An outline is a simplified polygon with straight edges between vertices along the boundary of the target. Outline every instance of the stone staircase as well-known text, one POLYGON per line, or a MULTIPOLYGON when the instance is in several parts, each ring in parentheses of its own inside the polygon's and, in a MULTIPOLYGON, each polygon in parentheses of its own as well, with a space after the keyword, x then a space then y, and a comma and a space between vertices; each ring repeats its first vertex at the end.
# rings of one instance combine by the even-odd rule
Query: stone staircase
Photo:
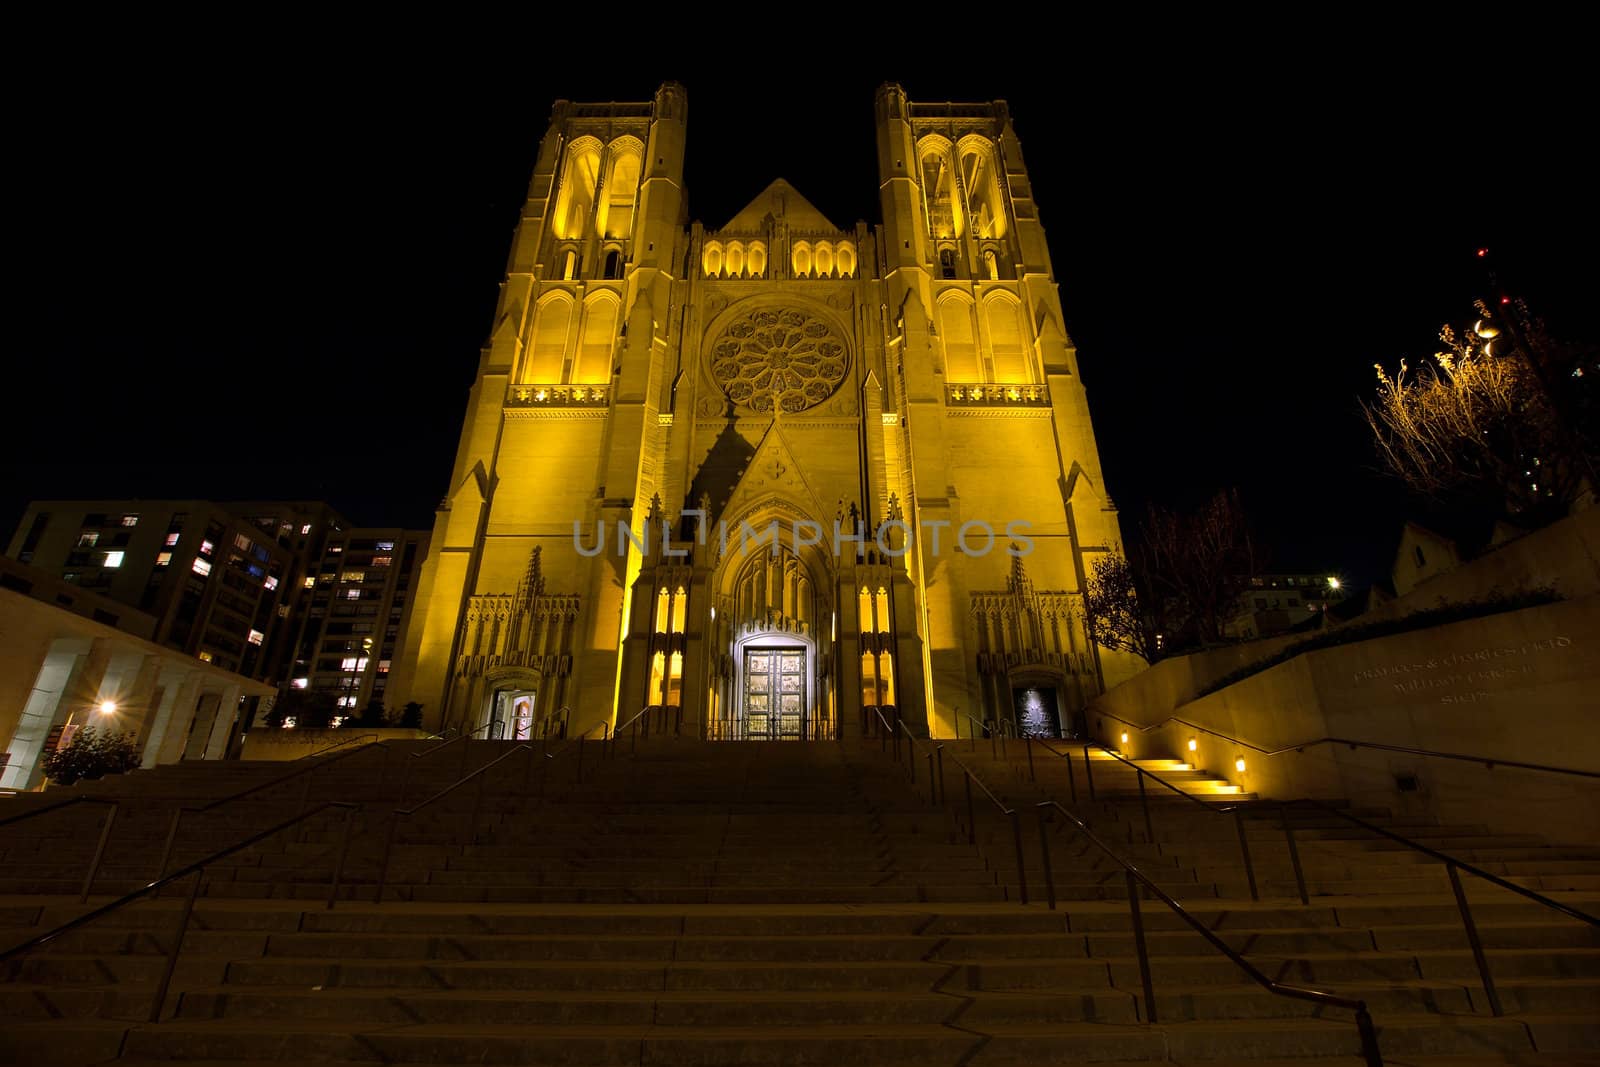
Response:
MULTIPOLYGON (((343 812, 332 812, 208 868, 161 1023, 145 1022, 188 884, 112 913, 0 968, 0 1063, 804 1064, 1361 1063, 1351 1017, 1265 993, 1158 902, 1142 904, 1159 1023, 1147 1024, 1123 870, 1053 821, 1045 823, 1058 908, 1045 907, 1037 801, 1067 798, 1064 764, 982 744, 947 747, 1026 818, 1016 825, 984 800, 968 828, 957 765, 945 763, 946 803, 931 805, 925 765, 915 783, 876 743, 773 744, 623 739, 616 748, 569 749, 530 772, 520 753, 446 797, 397 827, 382 904, 373 900, 404 761, 411 804, 458 780, 460 751, 397 744, 380 774, 376 756, 357 755, 319 769, 308 795, 299 780, 185 821, 174 868, 329 798, 361 803, 337 907, 323 905, 343 835, 343 812), (1030 904, 1022 905, 1014 858, 1020 827, 1030 904)), ((1450 894, 1427 881, 1428 866, 1347 833, 1333 818, 1294 815, 1312 901, 1300 904, 1275 822, 1247 820, 1262 900, 1245 892, 1234 819, 1151 794, 1155 837, 1147 839, 1133 771, 1108 760, 1074 811, 1231 945, 1274 978, 1367 999, 1389 1064, 1600 1063, 1600 942, 1591 928, 1484 884, 1467 886, 1508 1015, 1490 1017, 1450 894)), ((0 944, 15 944, 84 912, 76 897, 103 813, 83 805, 0 830, 0 944)), ((95 794, 126 797, 96 893, 99 901, 150 880, 176 803, 192 804, 273 780, 286 766, 199 762, 92 784, 95 794)), ((1600 853, 1390 820, 1398 831, 1539 884, 1593 912, 1600 853)), ((513 751, 508 743, 474 742, 469 769, 513 751)), ((52 798, 54 792, 0 805, 0 817, 52 798)))

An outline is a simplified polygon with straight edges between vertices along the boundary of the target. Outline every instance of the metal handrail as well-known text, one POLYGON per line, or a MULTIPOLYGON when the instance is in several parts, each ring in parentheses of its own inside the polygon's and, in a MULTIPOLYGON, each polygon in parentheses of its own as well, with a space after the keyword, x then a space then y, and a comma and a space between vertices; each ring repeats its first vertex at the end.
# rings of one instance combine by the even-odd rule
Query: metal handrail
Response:
POLYGON ((1273 756, 1326 744, 1342 744, 1354 748, 1364 748, 1481 764, 1491 769, 1497 766, 1594 778, 1600 778, 1600 772, 1502 759, 1498 758, 1409 747, 1330 736, 1288 745, 1274 749, 1268 749, 1177 716, 1170 716, 1156 724, 1142 725, 1107 712, 1095 711, 1097 717, 1110 718, 1143 733, 1149 733, 1173 723, 1213 736, 1263 755, 1273 756))
POLYGON ((475 735, 488 729, 493 723, 491 721, 467 733, 459 733, 447 740, 441 738, 440 743, 417 752, 409 753, 407 761, 403 763, 398 795, 400 804, 404 804, 409 787, 409 782, 415 761, 432 756, 456 744, 461 744, 461 762, 457 772, 458 776, 465 776, 469 753, 469 742, 475 735))
POLYGON ((487 772, 518 753, 525 752, 529 755, 528 769, 524 772, 524 796, 528 789, 528 780, 533 762, 532 755, 536 750, 533 745, 524 742, 517 744, 510 750, 409 808, 397 808, 393 810, 378 873, 374 902, 381 903, 385 891, 390 860, 400 821, 411 817, 421 810, 451 794, 468 782, 477 779, 479 786, 468 830, 475 840, 477 822, 481 809, 487 772))
POLYGON ((384 771, 387 769, 389 750, 384 741, 361 746, 302 767, 286 775, 195 807, 180 805, 174 812, 157 870, 157 879, 164 877, 178 836, 183 815, 208 813, 229 803, 282 784, 295 778, 304 776, 304 783, 298 807, 303 810, 309 802, 311 776, 319 770, 337 762, 368 751, 377 751, 382 754, 384 771))
POLYGON ((378 735, 369 733, 338 741, 333 744, 298 757, 294 762, 301 760, 316 758, 334 750, 349 745, 356 744, 366 741, 378 741, 378 735))
POLYGON ((1383 1067, 1372 1018, 1364 1000, 1339 996, 1323 991, 1278 982, 1268 977, 1197 919, 1146 875, 1100 840, 1079 817, 1054 800, 1045 800, 1037 805, 1049 908, 1054 911, 1056 903, 1048 849, 1045 809, 1053 809, 1066 817, 1076 829, 1110 859, 1124 869, 1148 1023, 1159 1022, 1139 900, 1141 888, 1160 901, 1260 986, 1273 994, 1354 1011, 1364 1057, 1369 1067, 1383 1067))
MULTIPOLYGON (((1260 893, 1242 814, 1247 808, 1245 804, 1215 805, 1189 793, 1155 773, 1139 766, 1119 753, 1100 743, 1084 743, 1083 752, 1091 800, 1096 798, 1092 771, 1088 770, 1091 747, 1098 748, 1109 756, 1134 769, 1138 777, 1139 794, 1146 830, 1146 840, 1154 844, 1153 822, 1144 780, 1148 777, 1209 813, 1233 816, 1251 899, 1259 902, 1260 893)), ((1076 803, 1076 788, 1070 753, 1056 751, 1047 738, 1035 738, 1046 750, 1066 758, 1072 795, 1076 803)), ((1297 876, 1300 872, 1297 852, 1294 848, 1291 831, 1290 845, 1297 876)), ((1303 875, 1299 880, 1303 887, 1303 875)))
MULTIPOLYGON (((980 720, 969 714, 958 710, 955 714, 959 717, 955 721, 958 727, 960 718, 964 718, 992 737, 996 735, 1008 736, 1014 739, 1018 737, 1014 724, 1005 719, 997 719, 992 723, 980 720)), ((979 734, 975 730, 967 739, 974 742, 979 738, 979 734)), ((960 739, 958 728, 956 739, 960 739)))
MULTIPOLYGON (((1478 931, 1459 879, 1458 871, 1464 871, 1581 922, 1600 927, 1600 918, 1510 881, 1313 798, 1281 802, 1248 801, 1226 806, 1212 805, 1134 764, 1102 745, 1097 745, 1102 751, 1133 767, 1141 774, 1140 787, 1148 833, 1150 829, 1150 815, 1141 777, 1146 775, 1211 812, 1234 815, 1253 899, 1258 899, 1255 877, 1242 818, 1243 813, 1276 806, 1285 835, 1300 902, 1309 906, 1309 895, 1293 829, 1288 817, 1289 807, 1309 807, 1334 816, 1445 864, 1452 891, 1492 1014, 1499 1017, 1503 1011, 1478 931)), ((1085 744, 1085 760, 1090 746, 1085 744)))
MULTIPOLYGON (((1020 903, 1026 905, 1029 901, 1019 812, 1006 806, 952 751, 951 758, 964 774, 968 843, 977 847, 976 826, 972 786, 975 781, 981 791, 1012 824, 1020 903)), ((948 798, 942 787, 944 745, 932 746, 929 759, 930 796, 948 798), (937 755, 937 772, 933 769, 937 755)), ((903 720, 897 720, 893 756, 896 762, 900 760, 899 734, 903 733, 915 745, 918 740, 905 728, 903 720)), ((908 764, 911 770, 911 785, 915 786, 915 753, 908 748, 908 764)), ((885 733, 894 731, 880 710, 874 709, 885 733)))
POLYGON ((20 814, 0 819, 0 828, 80 804, 103 804, 108 806, 96 847, 87 870, 80 895, 80 903, 87 901, 95 878, 107 848, 111 831, 120 807, 119 801, 109 798, 90 796, 77 796, 20 814))
POLYGON ((165 968, 153 998, 149 1022, 159 1022, 187 929, 203 879, 204 870, 211 864, 254 845, 329 808, 344 809, 345 815, 341 848, 331 879, 327 908, 333 908, 341 882, 349 847, 352 818, 361 805, 340 801, 327 801, 188 865, 169 875, 165 875, 136 890, 31 939, 0 952, 0 962, 19 956, 49 943, 69 932, 147 896, 157 894, 166 886, 193 873, 194 880, 175 927, 172 945, 165 968))

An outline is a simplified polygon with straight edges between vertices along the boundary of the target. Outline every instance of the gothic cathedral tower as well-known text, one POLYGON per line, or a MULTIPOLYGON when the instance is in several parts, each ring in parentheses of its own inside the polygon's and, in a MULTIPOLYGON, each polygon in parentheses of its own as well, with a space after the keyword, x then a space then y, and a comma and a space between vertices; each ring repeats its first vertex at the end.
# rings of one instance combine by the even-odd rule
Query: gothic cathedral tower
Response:
POLYGON ((826 738, 854 734, 877 708, 944 737, 1004 719, 1031 731, 1073 731, 1084 703, 1137 665, 1088 643, 1079 595, 1095 554, 1121 551, 1117 515, 1105 490, 1074 347, 1066 335, 1039 214, 1006 103, 916 105, 894 84, 878 90, 875 115, 883 224, 841 229, 780 179, 717 230, 688 220, 683 180, 687 102, 683 87, 666 83, 650 103, 555 105, 514 242, 490 340, 484 351, 392 694, 424 704, 425 722, 513 738, 593 731, 650 707, 680 709, 685 729, 712 739, 826 738))

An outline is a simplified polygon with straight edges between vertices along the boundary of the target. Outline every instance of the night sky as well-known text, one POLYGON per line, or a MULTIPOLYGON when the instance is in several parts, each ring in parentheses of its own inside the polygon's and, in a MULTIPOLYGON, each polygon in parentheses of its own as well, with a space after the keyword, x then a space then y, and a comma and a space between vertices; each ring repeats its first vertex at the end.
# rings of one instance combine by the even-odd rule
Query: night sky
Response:
POLYGON ((1062 54, 1035 76, 924 62, 822 64, 827 79, 773 78, 738 87, 691 61, 608 77, 458 54, 448 62, 408 49, 280 51, 247 57, 69 48, 23 109, 11 249, 22 274, 0 432, 0 526, 8 537, 27 499, 57 497, 326 498, 359 523, 432 526, 539 139, 554 98, 644 100, 668 76, 689 88, 689 214, 718 227, 775 177, 785 176, 838 225, 879 221, 871 104, 879 81, 900 80, 914 101, 1008 99, 1030 170, 1113 496, 1129 518, 1152 500, 1182 505, 1237 485, 1278 568, 1338 571, 1359 580, 1383 573, 1407 502, 1377 471, 1358 403, 1373 388, 1372 364, 1432 353, 1440 323, 1463 320, 1485 285, 1472 251, 1487 244, 1508 280, 1562 335, 1593 339, 1598 331, 1592 92, 1584 67, 1541 53, 1479 75, 1448 49, 1309 53, 1300 45, 1277 60, 1192 52, 1140 56, 1092 77, 1062 54))

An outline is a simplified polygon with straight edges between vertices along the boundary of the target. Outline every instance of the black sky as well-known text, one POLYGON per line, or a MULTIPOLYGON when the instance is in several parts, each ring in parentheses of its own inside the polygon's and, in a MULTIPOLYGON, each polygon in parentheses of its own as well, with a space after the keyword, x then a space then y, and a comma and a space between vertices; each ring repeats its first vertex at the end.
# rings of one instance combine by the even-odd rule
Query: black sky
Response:
POLYGON ((1089 74, 1084 43, 1026 74, 933 61, 823 63, 816 78, 775 77, 733 86, 717 64, 687 60, 621 76, 496 59, 493 49, 443 58, 421 49, 274 48, 251 54, 98 44, 53 50, 23 108, 12 253, 22 279, 0 438, 0 525, 8 534, 27 499, 53 497, 325 497, 361 523, 432 525, 533 159, 553 99, 644 99, 667 76, 689 88, 690 215, 718 226, 776 176, 786 177, 838 224, 878 219, 871 99, 879 81, 900 80, 914 100, 1008 98, 1047 230, 1069 329, 1077 343, 1110 490, 1128 517, 1152 500, 1183 504, 1236 484, 1281 568, 1336 569, 1359 578, 1383 572, 1405 501, 1376 471, 1357 402, 1372 391, 1372 364, 1432 353, 1439 324, 1464 318, 1483 285, 1472 251, 1482 244, 1559 333, 1592 339, 1597 329, 1592 89, 1586 68, 1532 48, 1527 41, 1483 72, 1444 45, 1374 51, 1298 43, 1277 50, 1138 52, 1089 74))

